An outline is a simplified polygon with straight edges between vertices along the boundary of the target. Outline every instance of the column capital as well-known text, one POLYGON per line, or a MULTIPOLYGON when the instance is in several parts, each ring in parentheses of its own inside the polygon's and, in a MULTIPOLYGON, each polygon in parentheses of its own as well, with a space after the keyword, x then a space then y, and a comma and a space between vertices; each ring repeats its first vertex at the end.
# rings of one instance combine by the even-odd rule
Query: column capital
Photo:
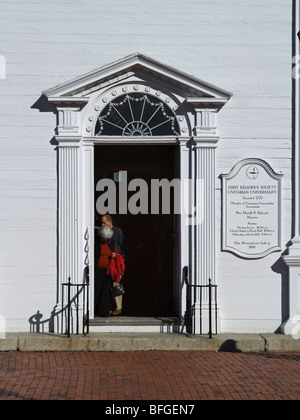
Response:
POLYGON ((288 249, 288 254, 282 256, 283 261, 285 262, 288 267, 299 266, 300 266, 300 238, 299 236, 292 238, 291 244, 288 249))
POLYGON ((68 105, 64 106, 57 106, 57 126, 56 130, 58 135, 64 135, 79 134, 80 127, 79 126, 79 113, 81 108, 77 106, 71 106, 68 105))
POLYGON ((217 117, 218 109, 216 108, 207 108, 195 107, 195 121, 194 134, 197 136, 215 136, 217 131, 217 117))
POLYGON ((68 147, 80 147, 81 141, 81 136, 67 136, 57 135, 59 136, 55 136, 55 140, 57 141, 58 145, 59 148, 68 147))
POLYGON ((194 142, 194 147, 197 148, 216 148, 218 143, 220 139, 218 136, 210 137, 204 136, 206 137, 194 136, 192 138, 194 142))
POLYGON ((177 140, 178 144, 181 149, 184 149, 184 147, 187 151, 191 149, 191 145, 194 146, 193 138, 191 137, 178 137, 177 140))

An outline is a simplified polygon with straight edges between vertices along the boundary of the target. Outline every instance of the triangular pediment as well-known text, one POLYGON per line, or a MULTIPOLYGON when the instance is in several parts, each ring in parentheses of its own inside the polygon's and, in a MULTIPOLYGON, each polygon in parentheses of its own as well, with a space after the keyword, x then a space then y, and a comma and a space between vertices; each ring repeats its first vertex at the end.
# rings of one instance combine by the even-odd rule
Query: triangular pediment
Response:
POLYGON ((43 94, 50 102, 67 102, 88 103, 90 94, 94 92, 121 82, 133 77, 139 78, 150 84, 153 83, 157 85, 167 86, 173 90, 179 92, 186 98, 187 102, 194 103, 204 103, 225 104, 233 94, 215 86, 202 80, 189 75, 168 65, 164 64, 144 55, 137 53, 107 65, 43 92, 43 94))

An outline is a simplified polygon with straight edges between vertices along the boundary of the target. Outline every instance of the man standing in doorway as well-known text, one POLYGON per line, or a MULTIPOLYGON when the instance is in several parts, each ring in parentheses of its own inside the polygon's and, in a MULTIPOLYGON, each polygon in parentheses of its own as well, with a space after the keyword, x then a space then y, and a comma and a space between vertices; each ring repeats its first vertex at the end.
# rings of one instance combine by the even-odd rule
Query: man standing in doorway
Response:
POLYGON ((127 255, 128 251, 127 249, 127 245, 122 229, 117 227, 113 226, 113 222, 112 218, 110 214, 106 214, 101 217, 101 226, 106 225, 110 227, 113 231, 114 233, 113 239, 115 240, 117 247, 117 252, 122 255, 122 256, 125 262, 127 255))
MULTIPOLYGON (((101 226, 106 225, 108 226, 112 229, 114 233, 113 238, 115 241, 117 249, 117 253, 118 253, 123 257, 124 261, 125 261, 127 254, 127 247, 126 242, 122 229, 113 226, 113 222, 112 218, 110 214, 106 214, 101 217, 101 226)), ((112 314, 114 316, 120 315, 122 311, 122 295, 114 298, 116 307, 112 314)), ((112 284, 115 286, 117 283, 112 284)))

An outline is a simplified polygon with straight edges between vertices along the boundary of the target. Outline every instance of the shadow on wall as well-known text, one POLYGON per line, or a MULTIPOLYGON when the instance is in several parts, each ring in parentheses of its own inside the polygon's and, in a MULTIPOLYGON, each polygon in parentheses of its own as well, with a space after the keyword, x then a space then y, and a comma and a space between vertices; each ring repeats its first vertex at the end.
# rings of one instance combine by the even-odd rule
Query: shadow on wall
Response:
MULTIPOLYGON (((48 100, 43 96, 41 96, 31 107, 31 109, 36 110, 37 110, 42 113, 53 113, 56 117, 57 118, 57 111, 55 105, 48 102, 48 100)), ((55 128, 55 134, 50 141, 50 144, 54 146, 57 146, 58 144, 55 138, 55 136, 57 133, 55 128)))
MULTIPOLYGON (((57 304, 54 308, 49 318, 43 319, 44 315, 38 310, 35 314, 30 317, 28 321, 30 325, 30 332, 37 333, 54 333, 67 334, 68 328, 68 303, 65 306, 59 309, 57 304)), ((70 324, 70 333, 75 334, 83 333, 84 326, 83 328, 84 319, 79 319, 85 316, 79 316, 79 312, 77 303, 78 295, 77 295, 71 299, 70 324)), ((79 294, 83 292, 81 291, 79 294)))
POLYGON ((56 108, 54 104, 49 103, 48 99, 42 95, 31 107, 31 109, 36 109, 40 111, 38 112, 51 112, 55 114, 56 114, 56 108))
POLYGON ((62 313, 62 310, 57 312, 56 311, 55 307, 51 313, 51 317, 47 319, 43 320, 42 319, 44 315, 40 313, 39 309, 36 314, 32 315, 29 319, 30 328, 30 332, 42 333, 47 332, 54 333, 54 331, 55 317, 62 313))
POLYGON ((86 327, 89 323, 89 266, 86 266, 84 270, 84 279, 82 284, 72 284, 70 277, 68 283, 63 283, 61 293, 61 303, 55 305, 49 318, 43 320, 43 315, 39 310, 29 318, 30 332, 41 333, 47 332, 52 333, 59 333, 64 334, 67 332, 74 334, 79 334, 84 333, 86 327), (64 292, 65 288, 67 288, 67 293, 64 292))
MULTIPOLYGON (((44 316, 39 310, 33 315, 28 319, 30 326, 30 332, 37 333, 59 333, 66 334, 67 330, 68 304, 62 308, 58 310, 58 305, 55 306, 49 318, 43 319, 44 316)), ((76 320, 74 314, 74 310, 72 307, 71 316, 71 321, 70 325, 72 334, 76 328, 76 320)), ((71 303, 75 303, 73 298, 71 303)))
MULTIPOLYGON (((288 319, 289 315, 289 271, 287 266, 281 257, 274 264, 271 268, 273 272, 274 272, 281 275, 281 324, 275 332, 276 333, 281 333, 281 325, 288 319)), ((285 253, 281 254, 284 255, 285 253)))

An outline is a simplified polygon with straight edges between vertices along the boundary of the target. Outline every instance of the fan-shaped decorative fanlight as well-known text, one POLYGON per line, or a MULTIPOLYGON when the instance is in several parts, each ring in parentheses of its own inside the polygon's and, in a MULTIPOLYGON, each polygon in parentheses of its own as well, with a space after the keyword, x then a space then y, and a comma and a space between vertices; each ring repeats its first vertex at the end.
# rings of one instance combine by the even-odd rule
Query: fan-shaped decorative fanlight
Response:
POLYGON ((99 117, 96 126, 95 133, 98 137, 104 135, 111 136, 170 136, 179 135, 179 127, 173 112, 162 102, 151 96, 144 94, 127 94, 118 98, 118 100, 110 102, 104 109, 99 117))

